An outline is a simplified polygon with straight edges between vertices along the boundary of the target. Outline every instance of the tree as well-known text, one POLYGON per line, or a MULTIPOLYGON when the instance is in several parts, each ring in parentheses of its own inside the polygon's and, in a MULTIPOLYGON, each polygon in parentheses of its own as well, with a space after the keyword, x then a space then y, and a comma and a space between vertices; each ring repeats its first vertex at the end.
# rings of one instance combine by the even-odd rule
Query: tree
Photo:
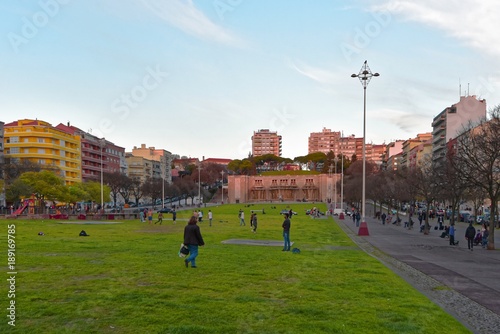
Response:
POLYGON ((435 199, 439 197, 443 187, 441 180, 438 167, 432 161, 430 157, 426 157, 421 160, 421 164, 409 170, 406 176, 406 181, 412 191, 414 191, 415 197, 420 199, 426 203, 426 212, 425 219, 424 234, 429 234, 429 224, 428 222, 430 205, 435 199))
POLYGON ((113 200, 114 206, 116 206, 117 200, 118 195, 120 194, 120 190, 122 186, 122 179, 123 174, 119 172, 114 172, 112 173, 104 173, 103 178, 105 184, 109 187, 110 191, 110 195, 112 196, 113 200))
POLYGON ((134 196, 135 202, 137 206, 139 205, 139 201, 143 196, 143 191, 142 184, 140 178, 136 177, 135 177, 131 179, 130 188, 130 193, 134 196))
POLYGON ((494 238, 495 225, 497 224, 499 214, 497 211, 500 192, 500 105, 496 105, 490 112, 490 120, 485 119, 481 121, 479 125, 475 127, 470 123, 457 138, 457 143, 455 149, 455 153, 457 157, 461 162, 458 172, 471 186, 483 189, 487 194, 491 202, 490 223, 490 228, 488 240, 488 249, 491 250, 495 249, 494 238))
POLYGON ((6 198, 7 202, 16 203, 18 203, 21 199, 22 198, 29 197, 34 192, 33 187, 29 185, 25 182, 20 179, 15 179, 17 180, 13 181, 11 185, 6 188, 6 198))
POLYGON ((68 190, 65 186, 64 180, 53 172, 47 170, 43 170, 39 172, 28 172, 24 173, 20 176, 20 180, 22 181, 32 188, 33 192, 38 196, 36 197, 44 200, 57 201, 55 200, 64 201, 65 197, 65 192, 68 190))

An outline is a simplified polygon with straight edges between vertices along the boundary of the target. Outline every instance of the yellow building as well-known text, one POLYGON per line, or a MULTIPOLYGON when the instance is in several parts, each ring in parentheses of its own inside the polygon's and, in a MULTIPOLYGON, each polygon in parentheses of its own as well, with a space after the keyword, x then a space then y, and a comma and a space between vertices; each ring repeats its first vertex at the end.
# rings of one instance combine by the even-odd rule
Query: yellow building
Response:
POLYGON ((71 184, 82 181, 81 172, 81 143, 80 136, 67 133, 60 130, 54 127, 49 123, 38 120, 25 119, 12 122, 4 125, 4 135, 5 145, 4 152, 6 158, 10 158, 16 161, 30 161, 45 166, 59 169, 61 177, 65 180, 66 184, 71 184))

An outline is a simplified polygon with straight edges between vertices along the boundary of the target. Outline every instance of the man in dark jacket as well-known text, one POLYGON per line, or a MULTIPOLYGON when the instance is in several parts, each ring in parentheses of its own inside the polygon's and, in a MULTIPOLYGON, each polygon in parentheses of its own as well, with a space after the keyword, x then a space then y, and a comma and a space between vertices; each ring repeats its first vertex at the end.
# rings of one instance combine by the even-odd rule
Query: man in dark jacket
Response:
POLYGON ((465 233, 465 237, 468 242, 468 249, 472 251, 473 251, 473 246, 475 235, 475 229, 472 224, 473 223, 469 223, 469 225, 465 233))
POLYGON ((290 227, 291 223, 287 213, 286 212, 284 222, 282 223, 284 242, 284 247, 282 251, 290 251, 290 227))
POLYGON ((189 252, 189 256, 184 260, 186 268, 191 261, 191 267, 196 269, 196 263, 195 261, 198 254, 198 246, 203 246, 204 242, 201 234, 199 226, 197 224, 197 218, 194 216, 192 216, 189 221, 184 230, 184 245, 188 246, 189 252))

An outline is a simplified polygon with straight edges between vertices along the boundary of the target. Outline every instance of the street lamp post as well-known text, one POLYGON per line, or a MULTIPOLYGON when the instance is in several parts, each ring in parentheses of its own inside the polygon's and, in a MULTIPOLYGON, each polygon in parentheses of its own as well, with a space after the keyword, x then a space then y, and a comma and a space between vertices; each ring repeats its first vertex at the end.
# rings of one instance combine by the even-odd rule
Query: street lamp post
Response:
POLYGON ((336 183, 337 179, 336 173, 337 175, 337 169, 338 157, 335 157, 334 161, 335 163, 335 173, 334 190, 334 213, 337 206, 337 181, 336 183))
POLYGON ((340 198, 341 204, 341 208, 343 211, 343 180, 344 176, 343 169, 344 162, 343 157, 344 155, 342 153, 341 160, 341 200, 340 198))
POLYGON ((361 224, 358 231, 358 235, 369 235, 365 217, 366 213, 366 148, 365 146, 366 138, 366 88, 372 77, 376 77, 379 76, 379 73, 372 73, 368 65, 366 59, 363 65, 358 74, 352 74, 351 77, 359 79, 363 87, 364 93, 364 99, 363 122, 363 134, 362 157, 363 162, 362 175, 362 215, 361 224))
POLYGON ((201 163, 198 163, 198 172, 199 176, 198 189, 198 201, 200 207, 201 205, 201 163))
POLYGON ((221 204, 225 203, 224 202, 224 190, 223 186, 224 184, 224 180, 223 175, 224 177, 224 172, 222 169, 221 174, 222 177, 221 184, 222 197, 221 204))
POLYGON ((332 209, 332 205, 331 203, 332 197, 332 186, 333 180, 332 175, 333 165, 330 164, 329 167, 329 173, 328 190, 328 195, 329 209, 330 209, 333 216, 334 212, 332 209))

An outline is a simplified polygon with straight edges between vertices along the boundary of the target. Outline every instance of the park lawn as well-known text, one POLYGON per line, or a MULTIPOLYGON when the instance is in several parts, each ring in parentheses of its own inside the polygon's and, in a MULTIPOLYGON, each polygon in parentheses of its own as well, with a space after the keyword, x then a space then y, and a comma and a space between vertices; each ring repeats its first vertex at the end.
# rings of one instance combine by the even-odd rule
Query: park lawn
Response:
MULTIPOLYGON (((200 248, 196 269, 186 267, 177 254, 183 238, 183 228, 192 211, 179 211, 177 225, 172 223, 170 214, 165 214, 163 225, 148 225, 137 220, 105 225, 79 225, 58 221, 3 220, 3 224, 16 224, 17 277, 16 282, 16 332, 24 333, 275 333, 442 333, 444 325, 449 333, 470 333, 465 327, 379 262, 359 249, 332 219, 313 219, 303 213, 313 204, 291 204, 291 208, 299 214, 292 219, 291 239, 302 253, 282 252, 280 247, 222 244, 228 239, 282 240, 282 217, 278 213, 288 205, 279 203, 248 206, 236 204, 204 208, 204 221, 200 225, 206 246, 200 248), (266 211, 258 214, 258 229, 256 234, 251 232, 249 222, 251 209, 266 211), (245 210, 246 226, 240 226, 237 217, 239 208, 245 210), (213 226, 208 227, 207 214, 209 208, 214 212, 213 226), (77 236, 83 228, 90 237, 77 236), (37 236, 41 230, 46 236, 37 236)), ((9 327, 5 318, 1 327, 9 327)))

